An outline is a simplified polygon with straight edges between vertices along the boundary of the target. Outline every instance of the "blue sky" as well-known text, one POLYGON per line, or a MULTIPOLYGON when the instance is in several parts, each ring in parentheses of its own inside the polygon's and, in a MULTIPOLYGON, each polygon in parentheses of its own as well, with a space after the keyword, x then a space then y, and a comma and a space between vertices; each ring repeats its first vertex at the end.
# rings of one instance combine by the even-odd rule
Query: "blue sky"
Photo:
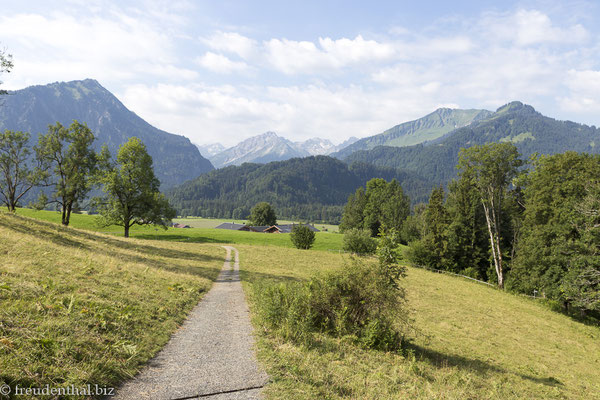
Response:
POLYGON ((114 2, 99 0, 39 1, 16 2, 0 0, 0 45, 14 56, 15 69, 2 77, 4 89, 18 89, 29 85, 88 78, 97 79, 129 108, 162 130, 185 135, 198 144, 217 142, 229 145, 269 130, 296 141, 320 136, 339 143, 350 136, 362 137, 376 134, 398 123, 420 117, 440 107, 495 109, 511 100, 522 100, 548 116, 600 126, 600 6, 594 1, 369 1, 151 1, 147 0, 114 2))

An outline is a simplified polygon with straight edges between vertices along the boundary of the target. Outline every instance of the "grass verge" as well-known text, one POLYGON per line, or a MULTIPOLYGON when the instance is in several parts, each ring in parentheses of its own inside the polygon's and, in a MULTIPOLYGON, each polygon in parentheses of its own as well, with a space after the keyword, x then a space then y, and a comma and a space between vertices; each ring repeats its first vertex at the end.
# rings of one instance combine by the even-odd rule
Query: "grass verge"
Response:
POLYGON ((130 377, 166 343, 173 332, 212 284, 223 264, 224 250, 216 245, 142 241, 134 239, 127 240, 0 212, 0 383, 23 387, 54 387, 95 385, 111 387, 130 377))

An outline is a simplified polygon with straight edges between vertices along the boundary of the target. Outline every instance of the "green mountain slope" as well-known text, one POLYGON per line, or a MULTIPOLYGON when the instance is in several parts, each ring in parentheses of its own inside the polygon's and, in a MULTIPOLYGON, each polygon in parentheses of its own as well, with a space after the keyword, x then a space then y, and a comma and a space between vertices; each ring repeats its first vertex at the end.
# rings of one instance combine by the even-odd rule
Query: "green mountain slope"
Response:
POLYGON ((384 146, 401 147, 413 145, 436 139, 458 128, 466 126, 474 122, 487 118, 492 114, 490 111, 473 109, 464 110, 458 109, 440 108, 430 114, 416 120, 403 123, 395 126, 380 134, 361 139, 337 152, 332 156, 342 159, 359 150, 368 150, 378 146, 384 146))
POLYGON ((456 130, 430 143, 400 148, 385 146, 380 146, 370 150, 355 152, 344 159, 347 163, 358 162, 370 163, 377 166, 396 168, 411 171, 416 171, 433 185, 447 182, 456 175, 456 165, 460 148, 492 142, 512 141, 525 159, 535 152, 542 154, 554 154, 569 150, 581 152, 600 153, 600 148, 595 144, 600 142, 600 129, 568 121, 559 121, 542 115, 532 107, 518 102, 512 102, 500 108, 488 118, 456 130))
POLYGON ((119 146, 133 136, 140 138, 146 145, 149 153, 153 158, 155 171, 164 188, 170 187, 196 177, 213 169, 212 164, 200 154, 197 148, 184 136, 176 135, 157 129, 129 110, 111 93, 94 80, 88 79, 82 81, 60 82, 42 86, 33 86, 13 92, 3 97, 0 109, 0 130, 10 129, 30 132, 35 143, 39 133, 46 133, 48 125, 58 122, 68 126, 74 119, 87 124, 97 137, 95 145, 98 150, 105 143, 114 155, 119 146))
POLYGON ((279 217, 339 223, 342 209, 349 195, 371 178, 380 177, 389 180, 397 178, 408 193, 427 193, 429 186, 417 174, 399 172, 393 169, 376 167, 358 163, 349 166, 343 162, 327 156, 304 157, 266 164, 254 164, 246 163, 240 166, 232 166, 212 171, 167 192, 170 201, 181 214, 212 217, 242 219, 247 217, 252 206, 261 201, 266 201, 275 206, 279 217))

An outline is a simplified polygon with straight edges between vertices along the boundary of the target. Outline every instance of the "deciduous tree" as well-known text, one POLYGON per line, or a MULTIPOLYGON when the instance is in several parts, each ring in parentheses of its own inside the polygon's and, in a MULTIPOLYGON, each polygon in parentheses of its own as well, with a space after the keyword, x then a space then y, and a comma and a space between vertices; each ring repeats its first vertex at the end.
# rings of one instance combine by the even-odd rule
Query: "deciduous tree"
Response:
POLYGON ((255 205, 251 210, 251 214, 247 224, 257 226, 269 226, 277 224, 277 217, 274 209, 269 203, 265 202, 260 202, 255 205))
POLYGON ((93 184, 92 177, 96 168, 97 155, 92 148, 95 137, 86 124, 82 124, 74 120, 68 128, 58 122, 54 125, 49 125, 47 134, 39 136, 36 148, 37 157, 53 171, 52 181, 48 184, 55 188, 49 203, 56 203, 62 208, 62 225, 69 225, 71 213, 88 194, 93 184))
POLYGON ((98 208, 101 217, 99 221, 102 226, 115 225, 124 227, 124 236, 129 237, 129 229, 135 225, 156 225, 166 228, 167 223, 175 217, 176 213, 159 189, 160 183, 154 174, 152 157, 147 153, 145 145, 136 137, 132 137, 119 148, 116 163, 111 162, 106 148, 103 149, 100 158, 102 167, 97 180, 103 185, 104 197, 95 199, 94 203, 98 208))
POLYGON ((473 185, 477 190, 483 207, 487 225, 493 261, 498 280, 498 286, 503 289, 504 283, 504 276, 503 255, 501 245, 501 238, 503 201, 510 183, 517 175, 518 169, 522 164, 516 147, 511 143, 491 143, 484 145, 471 147, 460 151, 458 167, 461 174, 468 174, 473 185))
POLYGON ((0 193, 3 202, 7 207, 9 211, 14 212, 21 198, 28 193, 30 189, 42 181, 45 176, 45 172, 39 163, 35 167, 31 165, 32 163, 31 152, 28 146, 30 135, 26 132, 16 132, 8 130, 0 134, 0 193))

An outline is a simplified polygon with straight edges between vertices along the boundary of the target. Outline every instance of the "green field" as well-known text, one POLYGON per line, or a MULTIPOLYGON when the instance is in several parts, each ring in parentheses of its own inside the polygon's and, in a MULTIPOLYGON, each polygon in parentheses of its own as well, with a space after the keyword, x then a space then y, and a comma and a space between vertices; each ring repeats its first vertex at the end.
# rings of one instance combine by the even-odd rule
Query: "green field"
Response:
MULTIPOLYGON (((159 228, 147 226, 133 226, 129 236, 141 239, 176 241, 192 243, 250 244, 264 246, 274 246, 293 247, 288 234, 268 234, 252 232, 224 230, 205 227, 201 228, 169 228, 165 230, 159 228)), ((123 236, 123 228, 116 226, 100 228, 95 224, 96 216, 83 214, 71 214, 71 226, 76 228, 92 230, 119 236, 123 236)), ((314 246, 314 250, 338 251, 342 250, 342 243, 343 235, 335 233, 317 232, 314 246)), ((16 214, 60 224, 61 219, 61 213, 53 211, 38 211, 30 209, 22 208, 17 210, 16 214)), ((203 224, 208 222, 217 225, 223 220, 214 220, 198 219, 203 224)))
MULTIPOLYGON (((94 384, 113 385, 134 374, 165 342, 215 278, 224 253, 220 243, 234 243, 240 252, 241 272, 252 313, 256 315, 252 294, 254 285, 259 283, 308 279, 312 274, 343 268, 350 256, 326 248, 341 245, 342 235, 325 233, 317 235, 317 250, 294 250, 287 235, 224 231, 207 228, 158 230, 146 227, 133 229, 133 238, 123 240, 120 228, 110 227, 103 230, 110 235, 94 232, 94 216, 73 215, 73 225, 84 229, 62 228, 57 213, 21 209, 19 213, 43 220, 39 221, 0 212, 0 380, 25 385, 94 384)), ((334 338, 322 335, 312 347, 287 342, 267 331, 255 315, 254 319, 259 359, 272 378, 265 390, 267 399, 466 399, 600 399, 600 327, 584 324, 550 310, 545 304, 460 278, 409 268, 404 282, 416 331, 403 351, 392 352, 364 349, 351 338, 334 338)))
MULTIPOLYGON (((213 228, 223 223, 227 222, 229 223, 246 224, 247 220, 219 219, 210 218, 192 217, 188 217, 186 218, 176 218, 172 221, 179 223, 186 224, 193 228, 213 228)), ((339 232, 339 225, 321 224, 315 223, 314 226, 323 232, 339 232)), ((284 224, 299 223, 299 221, 283 220, 277 220, 278 224, 284 224)))

